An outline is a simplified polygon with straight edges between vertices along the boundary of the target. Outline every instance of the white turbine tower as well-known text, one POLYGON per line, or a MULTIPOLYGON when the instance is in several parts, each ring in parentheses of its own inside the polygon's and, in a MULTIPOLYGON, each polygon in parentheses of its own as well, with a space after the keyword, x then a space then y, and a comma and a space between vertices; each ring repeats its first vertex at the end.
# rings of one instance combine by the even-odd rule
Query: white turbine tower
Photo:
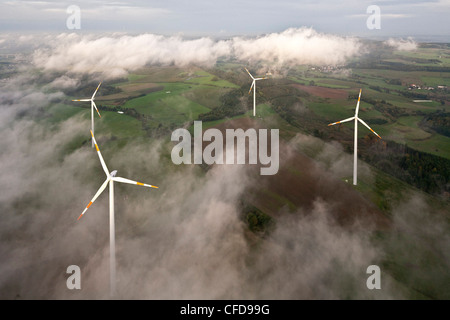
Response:
MULTIPOLYGON (((94 102, 95 96, 101 84, 101 81, 90 99, 85 99, 71 100, 74 101, 90 101, 91 103, 91 131, 94 132, 94 107, 97 112, 100 118, 101 118, 101 116, 94 102)), ((94 142, 92 139, 92 147, 94 147, 94 142)))
POLYGON ((114 212, 114 181, 119 182, 132 184, 146 187, 159 188, 155 186, 119 177, 116 177, 117 170, 115 170, 110 173, 107 167, 101 154, 92 131, 91 130, 92 139, 96 148, 102 167, 107 177, 105 181, 102 185, 84 210, 78 218, 78 220, 83 216, 88 209, 109 184, 109 190, 110 198, 109 196, 110 214, 110 288, 111 296, 113 296, 115 292, 115 235, 114 212))
POLYGON ((249 95, 251 92, 253 88, 253 116, 256 116, 256 81, 260 80, 267 79, 267 77, 261 78, 254 78, 246 68, 245 69, 249 75, 252 79, 253 81, 249 91, 249 95))
POLYGON ((354 156, 353 177, 353 185, 357 185, 357 141, 358 125, 358 121, 360 122, 381 139, 381 137, 373 130, 361 119, 358 116, 359 108, 361 93, 362 89, 360 89, 358 100, 355 112, 355 116, 347 119, 332 123, 327 126, 331 126, 337 124, 354 120, 354 156))

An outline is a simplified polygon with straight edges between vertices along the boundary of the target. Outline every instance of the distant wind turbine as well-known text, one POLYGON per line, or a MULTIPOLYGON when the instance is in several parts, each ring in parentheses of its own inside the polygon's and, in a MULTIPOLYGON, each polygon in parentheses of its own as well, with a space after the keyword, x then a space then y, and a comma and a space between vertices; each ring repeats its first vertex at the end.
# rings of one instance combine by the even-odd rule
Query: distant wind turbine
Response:
MULTIPOLYGON (((101 118, 101 116, 94 102, 95 96, 101 84, 101 81, 90 99, 85 99, 71 100, 74 101, 90 101, 91 103, 91 131, 94 132, 94 107, 97 112, 100 118, 101 118)), ((92 139, 92 147, 94 147, 94 142, 92 139)))
POLYGON ((357 141, 358 125, 358 121, 360 122, 381 139, 381 137, 372 129, 361 119, 358 116, 359 108, 361 93, 362 89, 360 89, 359 95, 355 112, 355 116, 350 118, 329 124, 328 126, 330 126, 354 120, 354 156, 353 177, 353 185, 357 185, 357 141))
POLYGON ((256 116, 256 81, 260 80, 267 79, 267 77, 259 78, 254 78, 246 68, 245 69, 249 75, 252 79, 253 81, 249 91, 249 95, 251 92, 253 88, 253 116, 256 116))
POLYGON ((116 169, 110 173, 101 154, 95 139, 93 132, 91 130, 91 135, 98 154, 101 165, 107 177, 105 181, 94 196, 77 220, 79 220, 98 197, 105 189, 109 182, 109 190, 110 220, 110 288, 111 296, 113 296, 115 292, 115 276, 116 272, 115 265, 115 235, 114 212, 114 181, 119 182, 137 185, 141 186, 154 188, 158 188, 158 187, 151 185, 127 179, 126 178, 116 177, 117 171, 116 169))

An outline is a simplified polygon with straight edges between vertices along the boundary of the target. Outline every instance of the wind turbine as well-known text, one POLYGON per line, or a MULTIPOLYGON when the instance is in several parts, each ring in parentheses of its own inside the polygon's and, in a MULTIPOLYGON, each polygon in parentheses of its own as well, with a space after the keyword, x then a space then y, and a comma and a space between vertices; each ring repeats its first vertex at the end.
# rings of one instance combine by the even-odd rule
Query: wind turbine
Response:
POLYGON ((111 296, 113 296, 115 289, 115 235, 114 212, 114 181, 119 182, 137 185, 141 186, 154 188, 158 188, 158 187, 151 185, 127 179, 126 178, 116 177, 117 171, 116 169, 110 173, 107 167, 101 154, 92 131, 91 129, 91 135, 95 146, 103 169, 107 177, 105 181, 98 190, 97 192, 84 210, 78 218, 77 221, 83 216, 88 209, 109 184, 109 194, 110 216, 110 288, 111 296))
POLYGON ((328 126, 331 126, 337 124, 354 120, 354 156, 353 177, 353 185, 357 185, 357 141, 358 125, 358 121, 360 122, 381 139, 381 137, 372 129, 361 119, 358 116, 359 108, 361 93, 362 89, 360 89, 359 95, 355 112, 355 116, 350 118, 329 124, 328 126))
MULTIPOLYGON (((74 101, 90 101, 91 103, 91 131, 94 132, 94 107, 97 112, 100 118, 101 118, 101 116, 94 102, 95 96, 101 84, 101 81, 90 99, 85 99, 71 100, 74 101)), ((92 147, 94 147, 94 140, 92 140, 92 147)))
POLYGON ((254 78, 246 68, 245 69, 249 75, 252 79, 253 81, 249 91, 249 95, 251 92, 253 88, 253 116, 256 116, 256 81, 260 80, 267 79, 267 77, 261 78, 254 78))

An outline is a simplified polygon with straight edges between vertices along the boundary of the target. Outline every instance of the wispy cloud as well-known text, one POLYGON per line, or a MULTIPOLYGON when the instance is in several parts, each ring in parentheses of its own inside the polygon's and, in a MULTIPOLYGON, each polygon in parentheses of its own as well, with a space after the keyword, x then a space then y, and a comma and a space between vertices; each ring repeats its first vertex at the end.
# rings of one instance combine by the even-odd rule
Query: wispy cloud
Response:
MULTIPOLYGON (((83 1, 79 1, 75 4, 80 7, 83 19, 102 20, 129 21, 135 20, 149 19, 166 15, 170 13, 169 9, 161 7, 155 7, 145 4, 140 4, 136 3, 99 1, 95 2, 83 1)), ((3 16, 8 19, 14 18, 23 20, 30 19, 44 19, 60 17, 67 14, 66 9, 75 3, 64 1, 60 2, 38 1, 7 1, 2 3, 0 1, 0 6, 4 5, 3 16), (22 16, 18 14, 22 9, 22 16)))
MULTIPOLYGON (((417 16, 413 14, 399 13, 382 13, 381 16, 382 19, 396 19, 413 18, 417 16)), ((352 14, 354 15, 349 15, 346 17, 351 18, 358 18, 358 19, 362 18, 367 19, 369 16, 369 14, 352 14)))
POLYGON ((416 42, 411 38, 406 39, 397 39, 391 38, 386 41, 385 40, 385 44, 399 51, 411 51, 416 50, 418 46, 416 42))

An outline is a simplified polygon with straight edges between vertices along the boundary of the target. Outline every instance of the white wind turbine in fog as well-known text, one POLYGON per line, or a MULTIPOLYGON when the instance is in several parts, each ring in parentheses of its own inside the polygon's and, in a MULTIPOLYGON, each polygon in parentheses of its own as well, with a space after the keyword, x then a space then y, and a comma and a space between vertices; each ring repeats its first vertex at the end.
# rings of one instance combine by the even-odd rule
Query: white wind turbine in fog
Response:
POLYGON ((83 216, 88 209, 109 184, 109 189, 110 197, 109 195, 110 215, 110 288, 111 296, 113 296, 115 291, 115 235, 114 212, 114 182, 119 182, 137 185, 146 187, 159 188, 155 186, 119 177, 116 177, 117 171, 116 169, 110 173, 107 167, 101 154, 95 139, 93 132, 91 130, 91 135, 98 154, 101 165, 107 177, 105 181, 102 185, 84 210, 78 218, 78 220, 83 216))
POLYGON ((360 89, 359 95, 355 112, 355 116, 350 118, 329 124, 328 126, 331 126, 337 124, 354 120, 354 156, 353 177, 353 185, 357 185, 357 141, 358 125, 358 121, 360 122, 381 139, 381 137, 372 129, 361 119, 358 116, 359 108, 361 93, 362 89, 360 89))
POLYGON ((253 88, 253 116, 256 116, 256 81, 260 80, 267 79, 267 77, 259 78, 254 78, 249 71, 245 68, 245 69, 249 75, 252 79, 253 81, 249 91, 249 95, 251 92, 253 88))
MULTIPOLYGON (((101 118, 101 116, 94 102, 95 96, 101 84, 101 81, 90 99, 85 99, 71 100, 74 101, 90 101, 91 103, 91 130, 94 134, 94 107, 97 112, 100 118, 101 118)), ((94 142, 92 139, 92 147, 94 147, 94 142)))

